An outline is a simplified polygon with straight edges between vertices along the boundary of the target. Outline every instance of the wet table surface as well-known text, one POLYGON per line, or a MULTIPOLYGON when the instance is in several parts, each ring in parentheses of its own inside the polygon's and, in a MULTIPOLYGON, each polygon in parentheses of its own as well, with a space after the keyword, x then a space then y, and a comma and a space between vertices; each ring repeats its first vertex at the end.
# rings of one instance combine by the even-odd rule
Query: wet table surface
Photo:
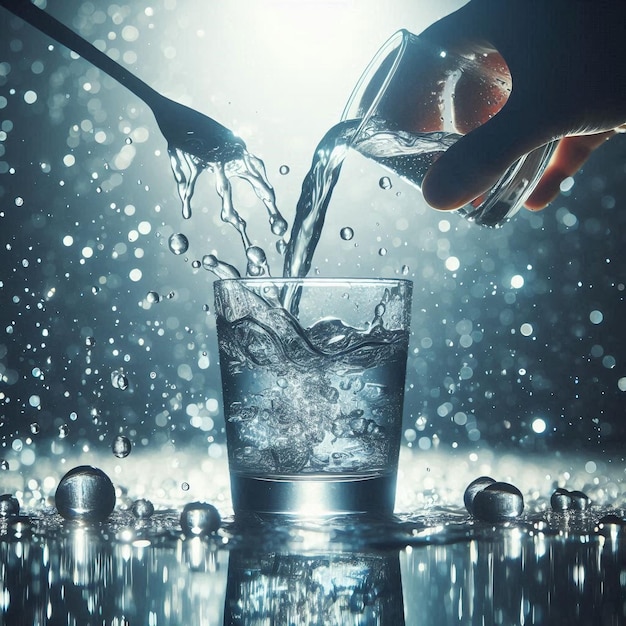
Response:
MULTIPOLYGON (((298 624, 340 625, 501 624, 623 624, 626 619, 626 512, 621 491, 610 504, 590 482, 591 505, 585 510, 552 511, 546 489, 533 491, 526 486, 545 474, 546 467, 517 474, 527 499, 523 514, 512 520, 496 523, 474 519, 462 505, 462 492, 456 494, 441 474, 439 488, 408 493, 407 484, 415 480, 412 463, 401 465, 397 514, 387 518, 337 518, 304 520, 234 516, 223 503, 223 520, 218 532, 184 535, 180 522, 182 505, 157 506, 153 516, 142 519, 132 513, 132 498, 120 496, 114 513, 101 524, 64 520, 50 503, 36 511, 0 518, 1 614, 5 625, 121 625, 298 624)), ((491 470, 503 473, 503 465, 493 462, 491 470)))

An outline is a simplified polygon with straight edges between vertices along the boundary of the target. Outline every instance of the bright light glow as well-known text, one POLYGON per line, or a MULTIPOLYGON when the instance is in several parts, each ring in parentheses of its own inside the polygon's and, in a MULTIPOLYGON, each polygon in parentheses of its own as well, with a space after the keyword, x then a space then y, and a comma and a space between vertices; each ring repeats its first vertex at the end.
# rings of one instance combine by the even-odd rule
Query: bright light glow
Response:
POLYGON ((547 425, 544 419, 540 418, 535 418, 532 423, 532 429, 535 433, 540 434, 544 433, 546 431, 547 425))

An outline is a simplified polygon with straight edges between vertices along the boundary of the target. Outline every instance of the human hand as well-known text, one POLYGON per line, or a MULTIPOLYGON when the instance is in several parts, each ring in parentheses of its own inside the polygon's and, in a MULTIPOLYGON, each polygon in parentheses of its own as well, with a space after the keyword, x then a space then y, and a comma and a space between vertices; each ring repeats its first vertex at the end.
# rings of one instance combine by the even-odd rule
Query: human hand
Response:
POLYGON ((583 0, 471 0, 466 6, 430 26, 420 37, 461 54, 482 54, 497 51, 505 60, 512 76, 512 92, 504 107, 488 121, 460 139, 431 166, 422 184, 422 191, 427 202, 437 209, 455 209, 470 202, 494 185, 511 164, 523 155, 555 139, 561 140, 542 178, 526 203, 527 208, 542 209, 559 194, 561 182, 578 170, 594 150, 615 134, 626 121, 626 2, 590 2, 583 0))

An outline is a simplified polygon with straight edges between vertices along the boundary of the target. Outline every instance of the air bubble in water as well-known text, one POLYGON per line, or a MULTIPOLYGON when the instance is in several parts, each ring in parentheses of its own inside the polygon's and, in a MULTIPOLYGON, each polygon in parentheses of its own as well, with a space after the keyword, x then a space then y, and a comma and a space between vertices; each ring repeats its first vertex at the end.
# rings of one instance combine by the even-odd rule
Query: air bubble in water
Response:
POLYGON ((188 537, 201 536, 210 534, 218 530, 221 524, 221 518, 217 509, 211 504, 200 502, 193 502, 185 505, 180 517, 180 523, 183 533, 188 537))
POLYGON ((13 495, 9 494, 0 495, 0 517, 4 518, 19 515, 20 506, 18 501, 13 495))
POLYGON ((350 227, 343 227, 340 231, 340 236, 343 240, 347 241, 351 240, 354 236, 354 230, 350 227))
POLYGON ((137 499, 131 507, 131 511, 134 516, 139 519, 147 519, 151 517, 154 512, 154 505, 149 500, 145 499, 137 499))
POLYGON ((473 513, 476 518, 490 522, 503 521, 518 517, 522 513, 524 506, 523 497, 519 489, 512 485, 504 482, 494 482, 486 487, 475 495, 473 503, 473 513))
POLYGON ((158 293, 154 291, 149 291, 146 296, 146 300, 147 302, 152 304, 157 303, 160 301, 160 297, 158 293))
POLYGON ((392 188, 392 182, 390 178, 386 176, 382 177, 381 177, 379 181, 379 185, 381 189, 387 190, 392 188))
POLYGON ((181 255, 187 252, 189 246, 189 242, 187 238, 184 234, 180 233, 175 233, 170 236, 168 242, 169 247, 170 251, 176 255, 181 255))
POLYGON ((105 520, 114 509, 116 500, 115 489, 109 477, 100 469, 90 466, 78 466, 67 472, 58 485, 55 495, 56 508, 61 516, 69 520, 80 520, 97 522, 105 520))
POLYGON ((124 458, 128 456, 132 450, 132 446, 131 442, 126 436, 117 435, 112 444, 112 451, 114 455, 118 458, 124 458))
POLYGON ((281 165, 279 168, 279 173, 282 175, 287 175, 290 171, 290 169, 288 165, 281 165))

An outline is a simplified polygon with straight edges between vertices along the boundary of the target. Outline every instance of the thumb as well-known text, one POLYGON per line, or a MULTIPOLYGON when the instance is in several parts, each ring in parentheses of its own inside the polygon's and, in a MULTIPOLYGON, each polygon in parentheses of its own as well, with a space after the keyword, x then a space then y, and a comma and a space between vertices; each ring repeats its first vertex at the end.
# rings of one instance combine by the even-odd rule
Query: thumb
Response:
POLYGON ((436 160, 429 169, 422 183, 422 193, 427 203, 436 209, 447 210, 456 209, 469 203, 491 188, 514 162, 520 157, 534 149, 550 141, 553 137, 528 120, 520 111, 511 107, 508 102, 499 113, 484 124, 462 137, 436 160))

